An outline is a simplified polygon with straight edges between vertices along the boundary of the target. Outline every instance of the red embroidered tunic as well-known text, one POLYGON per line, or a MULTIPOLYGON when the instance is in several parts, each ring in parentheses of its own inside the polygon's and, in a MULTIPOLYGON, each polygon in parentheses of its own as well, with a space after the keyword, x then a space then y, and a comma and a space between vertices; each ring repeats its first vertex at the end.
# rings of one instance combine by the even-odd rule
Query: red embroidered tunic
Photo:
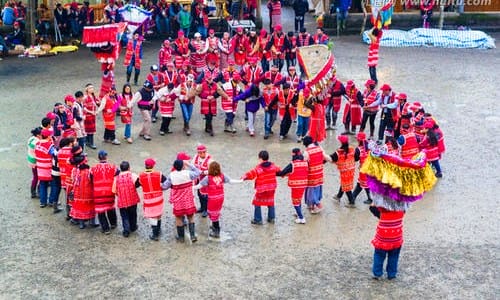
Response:
POLYGON ((280 171, 280 168, 271 162, 265 162, 258 165, 253 169, 246 173, 243 178, 245 180, 251 180, 255 179, 255 183, 254 187, 256 191, 252 204, 258 206, 274 206, 274 194, 277 187, 276 173, 280 171))
POLYGON ((291 189, 291 193, 292 203, 295 206, 300 205, 304 194, 305 188, 307 187, 308 177, 308 165, 307 161, 301 160, 293 160, 292 163, 292 172, 288 176, 288 185, 291 189))
POLYGON ((222 209, 224 200, 224 176, 225 175, 221 174, 217 176, 208 175, 208 181, 207 190, 208 198, 207 211, 209 215, 211 221, 218 221, 220 217, 220 213, 222 209))
POLYGON ((94 200, 93 195, 92 183, 90 177, 90 169, 86 168, 81 170, 77 167, 72 170, 72 182, 71 186, 67 186, 69 191, 73 192, 73 199, 70 214, 72 218, 80 220, 84 220, 93 219, 95 216, 94 200))
POLYGON ((279 100, 279 113, 280 119, 284 119, 283 118, 285 114, 287 110, 288 111, 292 120, 294 120, 296 116, 296 109, 297 108, 292 105, 292 101, 294 97, 294 93, 290 90, 286 96, 284 94, 283 90, 281 90, 280 89, 278 98, 279 100))
POLYGON ((115 122, 115 117, 116 117, 114 109, 116 102, 116 100, 113 96, 113 98, 108 95, 106 95, 102 101, 105 101, 105 105, 103 111, 102 109, 102 113, 104 124, 104 128, 110 130, 114 130, 116 129, 115 122))
POLYGON ((96 116, 92 113, 96 113, 97 107, 99 101, 95 96, 88 94, 85 98, 83 106, 84 106, 85 112, 85 117, 84 122, 85 132, 88 134, 95 134, 96 132, 96 116))
POLYGON ((352 191, 354 185, 355 163, 355 156, 354 158, 355 150, 351 147, 349 147, 347 155, 345 154, 344 150, 340 149, 339 148, 336 152, 339 159, 335 162, 339 171, 340 175, 340 182, 342 191, 345 192, 352 191))
POLYGON ((215 97, 214 96, 217 91, 217 83, 213 82, 209 84, 207 81, 203 81, 202 86, 202 90, 200 94, 201 102, 201 114, 205 114, 203 115, 209 114, 216 115, 217 109, 217 102, 215 97))
POLYGON ((362 118, 362 109, 358 102, 357 98, 358 90, 354 88, 350 90, 346 90, 346 92, 348 99, 344 107, 343 119, 343 123, 346 124, 347 122, 347 116, 350 112, 350 121, 352 126, 356 126, 361 124, 362 118))
POLYGON ((405 143, 401 146, 401 150, 400 154, 403 159, 410 159, 419 152, 419 145, 417 141, 416 137, 414 133, 405 133, 404 135, 403 133, 405 143))
POLYGON ((319 186, 323 184, 323 151, 321 147, 315 145, 306 147, 306 151, 309 155, 308 168, 308 182, 307 187, 315 187, 319 186))
POLYGON ((180 217, 186 215, 191 215, 196 212, 196 208, 194 200, 193 187, 193 182, 190 177, 190 170, 182 170, 180 171, 175 171, 171 172, 169 176, 171 180, 170 200, 169 200, 173 207, 173 213, 176 217, 180 217))
POLYGON ((54 146, 51 138, 44 140, 40 140, 36 143, 35 148, 36 167, 37 169, 38 180, 43 181, 51 181, 52 179, 51 170, 52 172, 52 156, 50 153, 50 149, 54 146))
POLYGON ((147 170, 140 173, 139 176, 139 182, 142 187, 143 191, 143 203, 144 217, 149 218, 157 218, 161 216, 163 212, 164 199, 163 196, 163 191, 161 187, 161 183, 162 173, 159 171, 147 170))
POLYGON ((389 211, 383 208, 377 207, 380 212, 380 219, 376 229, 376 233, 371 243, 375 248, 388 251, 402 247, 403 241, 403 223, 404 211, 389 211))
POLYGON ((114 179, 117 169, 115 165, 105 162, 100 162, 94 166, 90 169, 90 173, 92 177, 93 185, 94 204, 96 213, 102 213, 114 209, 114 202, 115 198, 114 194, 112 190, 114 179))
MULTIPOLYGON (((366 159, 369 153, 369 150, 365 150, 365 147, 363 146, 358 146, 359 152, 360 152, 359 165, 359 169, 360 171, 362 167, 364 162, 366 159)), ((359 172, 358 179, 358 184, 359 182, 361 188, 366 189, 364 188, 368 188, 367 180, 367 176, 365 173, 359 172)))
MULTIPOLYGON (((200 170, 201 173, 199 177, 196 181, 197 182, 201 181, 206 175, 208 171, 209 165, 211 161, 211 156, 208 154, 206 154, 205 158, 201 158, 198 153, 196 154, 193 159, 193 164, 196 168, 200 170)), ((203 187, 199 190, 201 194, 207 194, 207 187, 203 187)))
POLYGON ((58 152, 57 156, 58 160, 58 165, 60 170, 61 186, 62 188, 66 188, 67 182, 67 178, 71 176, 72 167, 69 162, 69 160, 72 156, 71 149, 71 147, 68 146, 61 148, 58 152))
POLYGON ((314 142, 321 142, 326 139, 325 118, 325 110, 323 104, 319 103, 314 103, 314 109, 311 114, 309 130, 309 134, 312 138, 314 142))
POLYGON ((124 208, 132 206, 138 204, 140 200, 137 190, 135 186, 135 181, 137 180, 138 176, 129 172, 121 172, 116 176, 115 181, 116 199, 118 208, 124 208))

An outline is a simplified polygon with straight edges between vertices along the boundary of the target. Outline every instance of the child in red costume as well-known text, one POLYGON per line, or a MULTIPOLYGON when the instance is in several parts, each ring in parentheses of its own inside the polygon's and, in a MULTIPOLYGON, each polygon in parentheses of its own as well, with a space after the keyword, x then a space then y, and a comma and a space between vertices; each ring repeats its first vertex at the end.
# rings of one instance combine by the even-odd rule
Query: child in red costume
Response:
POLYGON ((280 168, 273 163, 269 161, 269 153, 264 150, 260 151, 258 156, 259 160, 259 164, 254 168, 246 173, 241 179, 244 180, 251 180, 255 179, 255 195, 252 202, 254 206, 254 217, 250 223, 257 225, 262 225, 263 223, 262 219, 261 206, 268 206, 268 217, 267 221, 270 223, 275 223, 275 211, 274 202, 275 192, 277 187, 276 174, 281 171, 280 168))
POLYGON ((194 188, 198 189, 202 187, 207 187, 208 202, 207 209, 208 215, 212 223, 212 226, 210 226, 210 230, 209 236, 216 238, 220 238, 220 225, 219 221, 223 205, 225 195, 224 194, 224 183, 231 183, 242 182, 237 180, 233 180, 228 177, 221 172, 220 164, 215 161, 211 161, 209 165, 208 170, 208 175, 201 180, 194 188))

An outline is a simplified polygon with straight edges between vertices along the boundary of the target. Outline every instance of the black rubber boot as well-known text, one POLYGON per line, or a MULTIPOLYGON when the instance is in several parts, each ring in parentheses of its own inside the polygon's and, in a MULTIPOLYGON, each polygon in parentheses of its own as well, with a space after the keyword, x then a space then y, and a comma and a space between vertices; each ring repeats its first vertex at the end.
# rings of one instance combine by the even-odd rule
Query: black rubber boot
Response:
POLYGON ((210 124, 208 123, 210 123, 208 119, 206 117, 205 120, 205 132, 210 133, 209 129, 210 125, 209 127, 210 124))
POLYGON ((184 226, 177 226, 177 234, 176 239, 178 242, 182 242, 183 243, 185 241, 184 236, 184 231, 185 233, 184 226))
POLYGON ((151 226, 152 230, 152 234, 148 237, 152 240, 157 241, 159 240, 159 226, 157 225, 153 225, 151 226))
POLYGON ((368 199, 363 202, 363 203, 368 204, 370 204, 374 201, 371 198, 370 192, 369 188, 366 188, 364 189, 368 199))
POLYGON ((191 242, 193 242, 193 243, 197 241, 197 237, 195 231, 195 223, 189 223, 188 225, 191 238, 191 242))
POLYGON ((31 197, 32 199, 37 198, 36 187, 31 187, 31 197))
POLYGON ((139 73, 135 73, 134 76, 134 85, 138 85, 138 83, 139 73))
POLYGON ((220 228, 219 221, 215 221, 211 227, 211 232, 209 234, 210 237, 219 238, 220 236, 220 228))
POLYGON ((341 134, 344 135, 350 134, 349 128, 349 124, 344 124, 345 131, 341 134))
POLYGON ((357 126, 352 126, 352 128, 350 132, 350 134, 354 135, 355 133, 356 135, 356 130, 357 126))
POLYGON ((127 73, 126 78, 126 82, 129 83, 130 82, 131 74, 129 73, 127 73))
POLYGON ((362 190, 362 189, 359 183, 358 182, 353 192, 353 198, 356 199, 359 194, 362 190))
POLYGON ((162 232, 161 223, 161 219, 159 219, 157 224, 158 228, 158 233, 161 233, 162 232))
POLYGON ((352 191, 348 191, 347 193, 346 191, 346 194, 348 198, 349 204, 350 206, 354 206, 355 205, 355 201, 352 194, 352 191))

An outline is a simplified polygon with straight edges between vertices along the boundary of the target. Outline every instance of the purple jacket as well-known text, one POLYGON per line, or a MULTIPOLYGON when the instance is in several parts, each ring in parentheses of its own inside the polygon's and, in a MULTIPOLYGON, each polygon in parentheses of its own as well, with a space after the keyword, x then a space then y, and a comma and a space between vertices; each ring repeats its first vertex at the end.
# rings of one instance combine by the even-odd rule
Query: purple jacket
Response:
POLYGON ((252 85, 243 92, 233 98, 233 101, 237 102, 238 101, 244 101, 248 99, 250 101, 245 103, 246 110, 253 113, 257 112, 261 103, 262 99, 261 93, 257 85, 252 84, 252 85))

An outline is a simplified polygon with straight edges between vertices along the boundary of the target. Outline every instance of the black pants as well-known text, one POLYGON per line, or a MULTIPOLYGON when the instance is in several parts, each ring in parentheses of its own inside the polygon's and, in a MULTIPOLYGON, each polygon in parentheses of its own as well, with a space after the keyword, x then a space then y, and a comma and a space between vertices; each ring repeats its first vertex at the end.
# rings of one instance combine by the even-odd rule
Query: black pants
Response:
POLYGON ((378 83, 376 72, 376 67, 374 66, 370 66, 369 69, 370 78, 374 81, 376 82, 374 83, 378 83))
POLYGON ((295 32, 299 32, 304 26, 304 15, 296 15, 295 18, 294 26, 295 32))
POLYGON ((287 70, 291 67, 289 66, 295 66, 296 64, 296 58, 286 58, 286 62, 287 70))
POLYGON ((162 117, 162 122, 160 127, 160 131, 165 132, 165 133, 169 132, 169 126, 171 121, 171 117, 162 117))
POLYGON ((280 74, 284 65, 284 59, 283 59, 278 58, 273 60, 273 64, 277 66, 279 69, 280 74))
POLYGON ((137 228, 137 205, 135 205, 128 207, 124 208, 120 208, 120 215, 122 219, 123 232, 126 233, 134 232, 137 228))
POLYGON ((105 140, 112 141, 116 139, 116 137, 115 130, 105 129, 104 130, 104 140, 107 141, 105 140))
MULTIPOLYGON (((357 197, 363 189, 360 185, 358 182, 353 192, 353 198, 356 199, 357 197)), ((370 189, 368 188, 364 188, 366 194, 368 198, 368 200, 372 200, 371 197, 370 193, 370 189)))
POLYGON ((280 136, 284 136, 283 137, 287 135, 290 129, 292 122, 290 114, 288 110, 289 109, 287 109, 280 124, 280 136))
POLYGON ((105 212, 101 213, 98 214, 98 218, 101 226, 102 231, 106 231, 110 230, 110 225, 114 227, 116 227, 117 223, 117 217, 115 209, 112 209, 105 212), (108 221, 109 218, 109 223, 108 221))
POLYGON ((371 138, 374 134, 375 128, 375 124, 376 112, 365 112, 367 111, 363 112, 362 124, 361 125, 360 131, 364 131, 365 127, 366 129, 366 124, 369 119, 370 125, 370 136, 371 138))
MULTIPOLYGON (((354 204, 355 202, 355 200, 353 196, 352 191, 347 191, 349 192, 345 192, 347 196, 349 203, 350 204, 354 204)), ((342 187, 340 187, 338 193, 337 192, 337 196, 339 199, 343 196, 344 192, 342 191, 342 187)))
POLYGON ((392 131, 394 128, 394 121, 392 118, 392 117, 391 113, 383 113, 380 122, 378 134, 378 138, 379 140, 383 140, 384 136, 384 133, 386 129, 392 131))
POLYGON ((212 122, 213 118, 213 115, 210 113, 205 115, 205 131, 208 132, 212 132, 213 130, 212 122))

